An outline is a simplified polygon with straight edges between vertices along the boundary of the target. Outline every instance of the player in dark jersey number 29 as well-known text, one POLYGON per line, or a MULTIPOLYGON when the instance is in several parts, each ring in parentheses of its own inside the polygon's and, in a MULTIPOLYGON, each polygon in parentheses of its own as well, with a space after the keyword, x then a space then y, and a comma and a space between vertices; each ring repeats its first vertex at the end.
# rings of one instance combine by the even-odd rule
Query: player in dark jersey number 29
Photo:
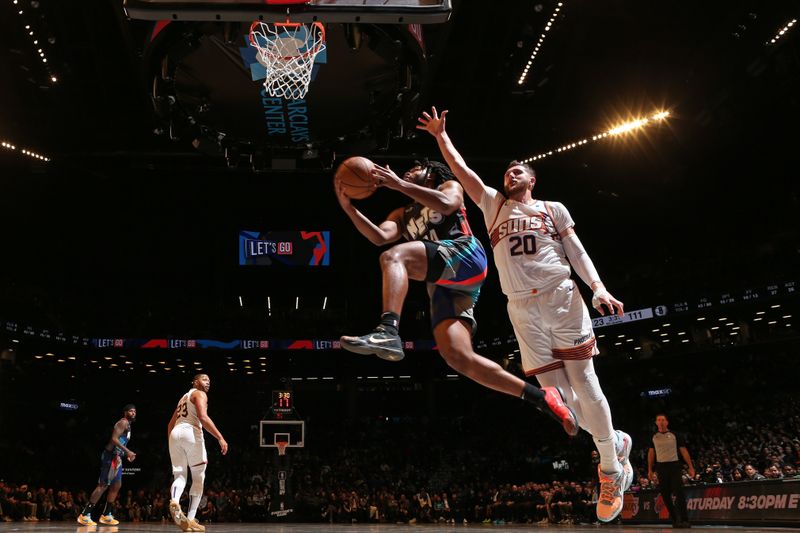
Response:
POLYGON ((378 246, 398 241, 402 236, 407 241, 396 245, 381 254, 380 261, 383 277, 383 312, 378 327, 364 336, 341 336, 341 347, 355 353, 373 354, 390 361, 400 361, 404 355, 398 330, 401 311, 410 279, 427 282, 434 338, 441 355, 453 369, 487 387, 528 401, 555 418, 570 435, 578 432, 576 415, 564 404, 561 392, 555 387, 539 388, 505 371, 496 363, 473 352, 471 338, 476 324, 473 313, 487 270, 487 258, 482 246, 472 233, 466 217, 463 189, 446 166, 440 163, 425 161, 414 166, 400 178, 388 167, 376 166, 372 173, 380 186, 396 190, 410 197, 415 202, 393 210, 381 225, 376 225, 354 207, 340 183, 335 183, 337 198, 342 208, 362 235, 378 246))

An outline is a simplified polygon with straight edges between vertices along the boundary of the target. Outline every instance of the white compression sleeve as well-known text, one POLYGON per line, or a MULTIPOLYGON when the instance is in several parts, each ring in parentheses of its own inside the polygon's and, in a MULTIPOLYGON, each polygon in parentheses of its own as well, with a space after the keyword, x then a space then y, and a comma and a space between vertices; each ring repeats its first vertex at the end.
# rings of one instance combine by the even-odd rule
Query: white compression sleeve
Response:
POLYGON ((564 238, 562 242, 568 259, 578 276, 593 290, 592 283, 602 283, 600 277, 586 251, 579 239, 575 233, 572 233, 564 238))

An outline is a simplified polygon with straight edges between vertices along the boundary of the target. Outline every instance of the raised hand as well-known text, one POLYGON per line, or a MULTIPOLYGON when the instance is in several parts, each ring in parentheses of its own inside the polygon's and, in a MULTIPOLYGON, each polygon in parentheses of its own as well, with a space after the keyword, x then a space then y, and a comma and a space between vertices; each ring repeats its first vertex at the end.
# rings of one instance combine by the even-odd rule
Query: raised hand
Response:
POLYGON ((443 110, 440 117, 434 105, 431 109, 431 113, 423 112, 421 117, 417 118, 420 124, 416 125, 416 129, 422 130, 426 131, 435 137, 444 133, 445 133, 445 126, 447 110, 443 110))

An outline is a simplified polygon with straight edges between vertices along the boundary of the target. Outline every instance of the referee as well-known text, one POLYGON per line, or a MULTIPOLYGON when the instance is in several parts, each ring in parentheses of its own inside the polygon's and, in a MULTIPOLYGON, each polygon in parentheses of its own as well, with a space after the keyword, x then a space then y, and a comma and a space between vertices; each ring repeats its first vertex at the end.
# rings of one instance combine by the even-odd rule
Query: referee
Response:
POLYGON ((652 436, 652 445, 648 452, 648 476, 653 482, 657 476, 661 497, 668 510, 673 523, 673 528, 690 528, 682 479, 682 470, 679 458, 679 453, 687 465, 690 478, 694 478, 695 472, 690 455, 682 439, 668 429, 668 420, 666 415, 659 413, 654 421, 659 431, 652 436), (671 500, 674 495, 675 503, 671 500))

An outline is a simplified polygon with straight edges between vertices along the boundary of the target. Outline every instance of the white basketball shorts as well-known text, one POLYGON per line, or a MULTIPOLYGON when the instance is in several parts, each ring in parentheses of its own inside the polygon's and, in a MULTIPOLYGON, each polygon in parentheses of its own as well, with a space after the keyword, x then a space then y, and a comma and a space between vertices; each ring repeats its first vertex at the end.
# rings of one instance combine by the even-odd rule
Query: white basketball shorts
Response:
POLYGON ((196 427, 188 424, 178 424, 173 429, 169 437, 169 450, 173 471, 173 473, 185 472, 185 468, 207 463, 207 457, 202 429, 196 427))
POLYGON ((575 360, 588 359, 598 353, 589 312, 573 280, 567 279, 553 289, 517 299, 508 301, 508 311, 519 345, 522 364, 526 377, 535 375, 564 367, 564 360, 575 360))

